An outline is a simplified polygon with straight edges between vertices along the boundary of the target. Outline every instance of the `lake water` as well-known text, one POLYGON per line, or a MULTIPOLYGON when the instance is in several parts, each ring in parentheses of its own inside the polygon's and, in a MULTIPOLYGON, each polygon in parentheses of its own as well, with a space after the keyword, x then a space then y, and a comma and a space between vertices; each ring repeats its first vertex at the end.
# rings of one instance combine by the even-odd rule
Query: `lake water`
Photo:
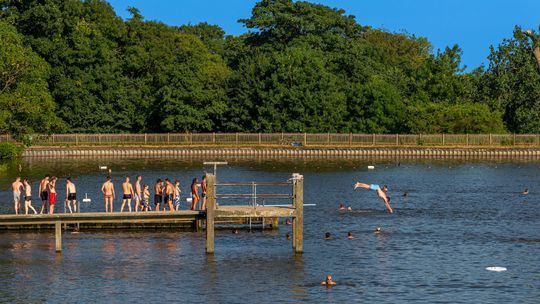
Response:
MULTIPOLYGON (((540 298, 540 161, 525 161, 387 160, 383 159, 365 160, 252 160, 230 159, 230 165, 218 169, 218 181, 286 181, 294 171, 305 176, 305 203, 317 205, 305 208, 305 225, 304 254, 295 256, 285 235, 292 228, 283 224, 278 231, 242 231, 235 235, 228 230, 218 230, 216 236, 216 252, 214 256, 205 255, 205 234, 188 231, 98 232, 64 233, 62 255, 55 255, 53 233, 0 232, 0 302, 99 302, 185 302, 202 303, 347 302, 392 303, 408 302, 431 303, 538 303, 540 298), (369 190, 351 190, 355 181, 389 184, 395 214, 387 214, 381 201, 369 190), (319 284, 330 273, 339 284, 329 290, 319 284), (505 266, 509 271, 497 273, 485 270, 490 266, 505 266), (353 207, 353 212, 337 211, 340 202, 353 207), (333 233, 335 240, 324 241, 324 232, 333 233), (377 225, 383 229, 378 236, 372 232, 377 225), (355 235, 352 241, 345 237, 349 230, 355 235), (526 188, 531 189, 528 196, 519 195, 526 188), (375 165, 375 170, 367 170, 367 165, 375 165)), ((145 182, 152 183, 157 177, 179 179, 185 188, 194 176, 201 177, 205 169, 201 160, 81 160, 75 159, 41 160, 21 160, 21 175, 36 181, 46 172, 64 177, 70 175, 77 185, 79 196, 87 192, 93 204, 83 206, 83 211, 104 210, 98 188, 105 175, 98 165, 110 166, 118 190, 123 176, 142 174, 145 182)), ((15 162, 0 177, 0 213, 11 213, 11 195, 8 184, 20 169, 15 162)), ((63 200, 64 180, 60 180, 59 192, 63 200)))

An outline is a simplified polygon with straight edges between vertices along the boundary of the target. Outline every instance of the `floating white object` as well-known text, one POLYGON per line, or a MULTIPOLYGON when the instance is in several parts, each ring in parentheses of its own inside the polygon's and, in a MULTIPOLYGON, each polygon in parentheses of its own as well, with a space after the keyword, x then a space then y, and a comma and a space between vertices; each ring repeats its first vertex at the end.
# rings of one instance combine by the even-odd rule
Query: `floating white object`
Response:
POLYGON ((486 267, 486 270, 496 272, 502 272, 507 271, 507 268, 505 267, 494 266, 490 267, 486 267))
POLYGON ((371 170, 376 169, 374 168, 376 167, 371 165, 367 167, 370 171, 371 170))
POLYGON ((192 198, 191 197, 187 197, 189 198, 186 198, 186 202, 191 203, 192 202, 192 198))
POLYGON ((91 201, 90 197, 89 199, 86 192, 85 194, 85 198, 81 201, 84 203, 90 203, 91 201))
POLYGON ((107 166, 99 166, 99 169, 102 170, 106 170, 107 168, 107 166))

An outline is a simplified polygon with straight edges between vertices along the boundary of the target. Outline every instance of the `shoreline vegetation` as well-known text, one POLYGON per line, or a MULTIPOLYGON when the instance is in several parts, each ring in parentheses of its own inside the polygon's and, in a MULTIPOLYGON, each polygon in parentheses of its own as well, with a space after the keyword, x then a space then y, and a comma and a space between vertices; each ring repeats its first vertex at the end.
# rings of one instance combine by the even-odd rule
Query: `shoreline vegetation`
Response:
POLYGON ((12 134, 20 140, 31 134, 71 133, 260 132, 415 134, 446 133, 540 133, 540 64, 540 31, 515 27, 513 35, 491 48, 487 65, 466 72, 461 62, 462 51, 457 44, 437 51, 427 38, 373 28, 340 9, 302 1, 282 0, 261 0, 254 5, 250 17, 239 20, 249 31, 239 36, 227 35, 219 26, 206 23, 172 26, 156 21, 147 21, 135 7, 128 8, 131 17, 122 20, 107 1, 69 0, 32 1, 2 1, 0 10, 0 134, 12 134))

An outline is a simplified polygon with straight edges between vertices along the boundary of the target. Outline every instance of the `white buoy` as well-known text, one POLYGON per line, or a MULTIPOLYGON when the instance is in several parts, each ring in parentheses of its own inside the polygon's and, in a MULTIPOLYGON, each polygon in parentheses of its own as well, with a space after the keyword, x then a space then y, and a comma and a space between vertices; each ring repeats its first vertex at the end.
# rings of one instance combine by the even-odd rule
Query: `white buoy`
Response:
POLYGON ((486 267, 486 270, 494 272, 502 272, 507 271, 507 268, 506 267, 492 266, 490 267, 486 267))
POLYGON ((370 164, 367 168, 370 170, 376 169, 375 168, 375 166, 371 165, 370 164))
POLYGON ((102 170, 107 170, 107 166, 99 166, 99 169, 102 170))
POLYGON ((90 197, 89 199, 86 192, 85 194, 85 198, 81 201, 83 201, 83 203, 90 203, 91 201, 90 197))

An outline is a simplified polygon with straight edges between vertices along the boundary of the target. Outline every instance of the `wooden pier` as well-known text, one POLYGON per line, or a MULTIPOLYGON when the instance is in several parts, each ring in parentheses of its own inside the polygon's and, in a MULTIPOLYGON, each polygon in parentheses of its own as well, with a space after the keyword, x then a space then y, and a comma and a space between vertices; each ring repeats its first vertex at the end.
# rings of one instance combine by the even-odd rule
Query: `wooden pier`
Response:
POLYGON ((193 224, 197 227, 206 227, 206 250, 207 254, 213 254, 215 249, 215 224, 220 221, 251 218, 275 219, 284 218, 293 218, 293 247, 295 253, 302 253, 303 249, 303 176, 294 174, 290 184, 292 188, 292 205, 276 206, 245 205, 239 206, 220 206, 217 201, 216 184, 216 177, 212 174, 207 174, 207 211, 194 211, 188 210, 182 211, 142 212, 122 213, 118 212, 108 213, 95 212, 91 213, 28 215, 0 215, 0 228, 17 228, 40 229, 54 227, 56 242, 56 252, 62 252, 62 225, 71 224, 77 224, 81 225, 88 224, 105 226, 109 224, 118 225, 141 225, 154 224, 158 225, 175 224, 193 224))

